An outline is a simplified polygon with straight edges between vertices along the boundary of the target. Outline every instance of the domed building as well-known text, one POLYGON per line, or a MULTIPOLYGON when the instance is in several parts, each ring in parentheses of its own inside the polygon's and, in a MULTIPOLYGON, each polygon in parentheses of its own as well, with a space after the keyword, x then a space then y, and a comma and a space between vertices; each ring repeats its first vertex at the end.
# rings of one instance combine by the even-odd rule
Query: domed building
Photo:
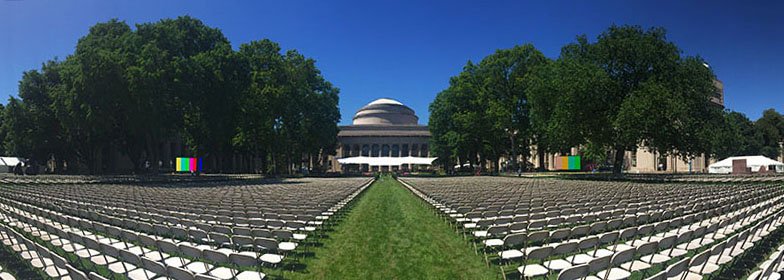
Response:
POLYGON ((418 118, 412 109, 398 101, 387 98, 382 98, 373 101, 359 109, 353 118, 352 125, 341 126, 338 135, 338 147, 336 156, 332 160, 332 170, 343 172, 363 172, 382 171, 415 170, 431 163, 435 159, 429 157, 429 140, 431 135, 427 126, 418 124, 418 118))

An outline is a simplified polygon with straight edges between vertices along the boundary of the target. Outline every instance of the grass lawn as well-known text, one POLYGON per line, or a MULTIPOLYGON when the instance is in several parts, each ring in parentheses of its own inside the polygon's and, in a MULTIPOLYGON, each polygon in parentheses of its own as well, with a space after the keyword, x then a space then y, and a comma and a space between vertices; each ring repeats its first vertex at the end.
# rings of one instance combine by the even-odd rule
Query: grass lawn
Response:
POLYGON ((425 204, 392 178, 383 177, 367 190, 346 216, 325 239, 320 240, 324 245, 314 249, 314 256, 306 258, 304 270, 284 273, 284 277, 289 279, 500 279, 500 272, 486 267, 483 259, 472 251, 471 246, 435 215, 425 204))

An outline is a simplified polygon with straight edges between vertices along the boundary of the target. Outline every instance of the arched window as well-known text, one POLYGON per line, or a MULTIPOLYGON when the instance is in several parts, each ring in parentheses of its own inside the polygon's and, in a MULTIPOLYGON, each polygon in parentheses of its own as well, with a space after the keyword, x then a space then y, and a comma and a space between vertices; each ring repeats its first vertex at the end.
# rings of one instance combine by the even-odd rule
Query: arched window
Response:
POLYGON ((379 157, 380 149, 379 145, 377 144, 372 144, 371 153, 371 157, 379 157))
POLYGON ((409 145, 407 144, 403 144, 402 146, 401 153, 401 157, 405 157, 409 156, 409 145))
POLYGON ((363 145, 362 146, 362 153, 361 155, 366 157, 370 156, 370 149, 369 145, 365 144, 363 145))
POLYGON ((351 155, 351 146, 347 144, 343 146, 343 150, 342 153, 343 157, 350 157, 351 155))
POLYGON ((423 144, 421 145, 421 149, 420 156, 423 157, 428 157, 428 146, 427 144, 423 144))
POLYGON ((393 144, 392 147, 391 151, 392 153, 391 157, 399 157, 400 155, 400 148, 398 144, 393 144))
POLYGON ((382 157, 388 157, 390 156, 389 151, 390 153, 390 149, 389 145, 385 144, 383 145, 382 146, 382 157))
POLYGON ((415 157, 419 156, 418 153, 418 144, 412 144, 410 154, 415 157))
POLYGON ((358 144, 354 144, 352 148, 352 152, 351 156, 356 157, 356 156, 360 156, 360 148, 358 144))

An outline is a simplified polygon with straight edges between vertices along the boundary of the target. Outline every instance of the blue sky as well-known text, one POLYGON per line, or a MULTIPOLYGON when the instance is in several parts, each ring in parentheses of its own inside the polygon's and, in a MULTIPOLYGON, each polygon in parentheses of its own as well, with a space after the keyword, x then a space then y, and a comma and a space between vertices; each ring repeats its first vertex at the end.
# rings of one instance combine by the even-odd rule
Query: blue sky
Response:
POLYGON ((498 49, 531 42, 548 57, 555 58, 564 44, 574 41, 576 35, 585 34, 593 38, 612 24, 629 24, 666 27, 669 36, 687 55, 699 55, 705 58, 725 85, 726 106, 756 119, 766 107, 784 111, 784 28, 784 1, 489 1, 387 1, 383 2, 349 1, 120 1, 18 0, 0 2, 0 99, 6 104, 9 96, 17 94, 17 85, 23 71, 39 68, 42 62, 55 57, 62 58, 73 52, 76 42, 95 23, 117 18, 133 24, 190 14, 204 21, 207 25, 221 29, 235 48, 249 41, 267 38, 280 43, 284 49, 296 49, 315 60, 326 78, 341 89, 340 106, 344 124, 349 123, 356 109, 376 98, 389 97, 397 99, 413 108, 420 116, 420 123, 427 123, 427 107, 437 93, 447 86, 449 77, 457 74, 468 60, 477 61, 498 49))

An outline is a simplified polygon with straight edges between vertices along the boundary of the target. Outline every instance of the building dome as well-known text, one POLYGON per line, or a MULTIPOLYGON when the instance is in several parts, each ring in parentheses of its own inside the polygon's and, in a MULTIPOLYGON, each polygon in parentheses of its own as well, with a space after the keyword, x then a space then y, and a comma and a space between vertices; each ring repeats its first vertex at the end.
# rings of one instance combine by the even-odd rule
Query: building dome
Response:
POLYGON ((369 103, 356 112, 353 118, 353 125, 417 125, 418 119, 414 111, 400 102, 392 99, 382 98, 369 103))

